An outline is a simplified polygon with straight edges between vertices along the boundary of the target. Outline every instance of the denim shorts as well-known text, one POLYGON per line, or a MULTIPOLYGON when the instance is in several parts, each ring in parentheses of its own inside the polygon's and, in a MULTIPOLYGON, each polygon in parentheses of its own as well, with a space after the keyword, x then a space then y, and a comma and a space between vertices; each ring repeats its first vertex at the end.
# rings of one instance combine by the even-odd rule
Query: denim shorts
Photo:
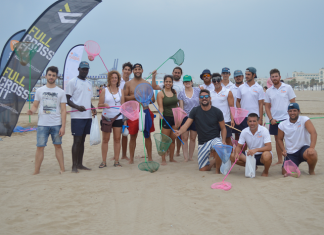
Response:
POLYGON ((47 146, 48 137, 50 134, 54 145, 61 145, 62 143, 62 137, 58 135, 61 127, 61 125, 57 125, 59 126, 38 126, 37 129, 37 147, 43 147, 47 146))

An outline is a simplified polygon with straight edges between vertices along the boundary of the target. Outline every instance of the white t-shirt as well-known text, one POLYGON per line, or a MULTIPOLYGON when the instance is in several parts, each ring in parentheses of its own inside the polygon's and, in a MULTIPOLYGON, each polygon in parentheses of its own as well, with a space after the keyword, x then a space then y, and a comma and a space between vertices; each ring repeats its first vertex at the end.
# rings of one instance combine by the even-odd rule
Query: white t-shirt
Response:
POLYGON ((37 101, 39 101, 38 124, 40 126, 57 126, 62 124, 61 115, 61 103, 67 103, 66 95, 64 91, 60 88, 56 86, 55 88, 48 88, 46 85, 36 90, 35 99, 37 101))
POLYGON ((305 126, 305 123, 310 119, 306 116, 299 116, 298 121, 297 119, 296 123, 291 123, 289 119, 288 119, 284 121, 279 124, 278 128, 284 132, 284 138, 286 146, 287 153, 292 154, 296 152, 306 145, 310 145, 311 141, 310 135, 305 126))
MULTIPOLYGON (((252 133, 250 130, 250 127, 243 129, 240 135, 238 143, 242 145, 243 145, 245 142, 250 150, 251 150, 264 147, 266 143, 271 143, 271 138, 268 129, 262 126, 258 125, 258 129, 254 135, 252 133)), ((262 154, 262 152, 257 152, 254 154, 262 154)))
MULTIPOLYGON (((118 93, 113 95, 109 90, 108 88, 105 88, 105 99, 104 103, 108 104, 110 106, 119 106, 121 105, 122 89, 119 88, 118 93)), ((102 115, 109 118, 113 118, 118 114, 120 113, 120 108, 116 109, 117 108, 110 108, 106 109, 106 108, 102 110, 102 115)), ((122 119, 124 115, 120 115, 117 119, 122 119)))
POLYGON ((221 110, 223 114, 225 123, 226 122, 231 122, 230 109, 228 102, 228 95, 230 90, 223 87, 222 88, 222 89, 218 94, 215 90, 210 92, 212 105, 213 106, 221 110))
MULTIPOLYGON (((123 90, 124 87, 126 82, 122 77, 120 83, 119 88, 123 90)), ((130 80, 130 79, 129 78, 129 80, 130 80)))
MULTIPOLYGON (((176 90, 177 94, 178 96, 180 92, 185 89, 185 86, 184 86, 182 81, 180 80, 178 81, 173 81, 173 89, 176 90)), ((159 85, 162 91, 163 87, 164 89, 164 84, 159 84, 159 85)))
MULTIPOLYGON (((232 92, 234 99, 234 107, 236 107, 237 96, 237 92, 239 87, 238 87, 235 85, 233 85, 230 90, 232 92)), ((240 86, 243 85, 242 83, 240 86)))
POLYGON ((232 86, 234 86, 234 82, 233 84, 230 80, 229 82, 226 86, 222 83, 221 82, 222 87, 224 87, 228 89, 231 89, 232 86))
POLYGON ((203 84, 199 86, 204 88, 202 89, 206 89, 210 91, 214 91, 215 89, 215 87, 213 83, 212 83, 209 85, 203 84))
POLYGON ((264 92, 262 87, 257 83, 256 83, 250 87, 247 83, 243 83, 239 88, 237 92, 237 98, 241 99, 241 108, 249 111, 248 115, 249 114, 252 113, 256 113, 259 117, 259 100, 264 100, 264 92))
POLYGON ((278 89, 273 86, 272 86, 268 89, 267 90, 265 94, 265 103, 270 103, 271 105, 271 112, 272 118, 273 118, 277 120, 285 120, 289 118, 288 111, 288 105, 290 104, 290 100, 296 97, 296 96, 291 86, 287 84, 283 83, 282 83, 280 87, 278 89))
MULTIPOLYGON (((79 106, 83 106, 87 109, 91 108, 92 89, 92 85, 90 81, 86 80, 78 79, 80 78, 76 77, 70 80, 67 85, 66 90, 66 94, 71 96, 71 101, 75 104, 79 106)), ((91 114, 91 110, 88 110, 83 112, 76 111, 78 112, 71 112, 71 119, 90 119, 92 118, 91 114)), ((71 108, 72 111, 77 109, 71 108)))

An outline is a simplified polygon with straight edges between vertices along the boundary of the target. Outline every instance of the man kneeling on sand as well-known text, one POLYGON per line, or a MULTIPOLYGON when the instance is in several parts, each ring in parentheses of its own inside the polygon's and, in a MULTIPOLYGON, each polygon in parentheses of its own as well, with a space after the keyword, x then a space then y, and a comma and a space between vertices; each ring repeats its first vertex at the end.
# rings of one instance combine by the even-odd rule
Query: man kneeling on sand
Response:
MULTIPOLYGON (((309 175, 315 175, 315 166, 317 162, 317 153, 315 149, 317 138, 317 134, 315 128, 309 118, 305 116, 299 116, 300 112, 299 105, 296 103, 289 103, 288 109, 289 119, 284 121, 279 124, 278 129, 278 143, 283 152, 282 152, 285 157, 285 161, 290 160, 294 162, 298 167, 300 163, 307 161, 309 167, 309 175), (284 138, 286 145, 285 149, 283 142, 284 138)), ((287 173, 283 167, 282 170, 282 174, 284 175, 287 173)))
POLYGON ((221 160, 217 155, 215 159, 209 161, 210 154, 212 149, 214 145, 227 144, 225 143, 227 131, 226 130, 223 114, 221 110, 211 105, 210 91, 205 89, 200 90, 199 98, 200 106, 194 107, 191 111, 187 120, 184 124, 180 129, 175 131, 176 136, 179 136, 185 132, 186 132, 193 122, 194 120, 198 135, 198 163, 200 171, 207 171, 211 170, 212 166, 216 163, 216 173, 219 174, 220 172, 221 160), (221 131, 222 142, 220 138, 220 133, 221 131))
POLYGON ((238 154, 240 153, 244 143, 246 143, 249 149, 247 153, 248 156, 254 156, 256 160, 256 165, 264 165, 264 170, 261 176, 268 177, 268 172, 272 162, 272 153, 271 138, 268 129, 258 124, 259 118, 256 113, 250 113, 247 119, 248 127, 243 130, 240 135, 239 139, 238 144, 234 152, 231 156, 231 163, 238 159, 237 164, 245 167, 246 159, 245 153, 238 154))

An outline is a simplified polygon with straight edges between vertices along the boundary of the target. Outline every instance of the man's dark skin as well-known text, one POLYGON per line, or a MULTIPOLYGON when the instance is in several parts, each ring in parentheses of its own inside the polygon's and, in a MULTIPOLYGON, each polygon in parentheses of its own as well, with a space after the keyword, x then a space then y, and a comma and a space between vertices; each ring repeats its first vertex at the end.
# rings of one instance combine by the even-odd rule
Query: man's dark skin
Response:
MULTIPOLYGON (((78 169, 83 170, 92 170, 82 165, 82 161, 83 163, 84 148, 84 144, 86 136, 87 135, 83 135, 81 136, 74 136, 72 148, 72 164, 73 162, 72 168, 72 172, 74 173, 78 173, 78 169)), ((76 109, 81 112, 87 111, 85 110, 87 109, 83 106, 79 106, 75 104, 71 101, 71 97, 70 95, 66 95, 67 99, 67 104, 71 107, 76 109)), ((82 80, 85 80, 88 74, 89 70, 88 68, 78 68, 79 73, 78 78, 82 80)), ((97 114, 97 111, 93 108, 92 113, 93 116, 97 114)), ((91 103, 91 107, 94 108, 94 107, 91 103)))

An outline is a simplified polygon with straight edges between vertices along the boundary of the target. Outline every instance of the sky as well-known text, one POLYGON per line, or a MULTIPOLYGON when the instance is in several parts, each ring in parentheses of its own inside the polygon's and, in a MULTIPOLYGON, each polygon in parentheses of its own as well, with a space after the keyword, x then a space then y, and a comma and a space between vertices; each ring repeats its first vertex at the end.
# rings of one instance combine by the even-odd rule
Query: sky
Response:
MULTIPOLYGON (((251 66, 256 68, 258 77, 269 77, 269 71, 274 68, 280 69, 282 77, 291 76, 293 71, 302 71, 306 73, 318 73, 319 69, 324 67, 324 32, 323 28, 324 16, 323 12, 324 6, 324 0, 271 0, 175 0, 120 0, 116 1, 104 0, 91 11, 75 28, 64 41, 49 64, 59 67, 60 74, 63 70, 66 54, 74 45, 84 43, 88 40, 93 40, 99 43, 101 50, 100 54, 109 70, 113 65, 114 59, 119 58, 118 70, 121 71, 122 64, 129 61, 133 63, 142 63, 144 70, 143 76, 147 76, 180 48, 185 52, 185 61, 181 66, 183 70, 183 75, 192 75, 197 83, 201 81, 199 76, 203 70, 207 68, 214 72, 221 72, 222 67, 229 67, 233 75, 234 70, 244 70, 251 66)), ((2 11, 0 16, 1 26, 0 42, 1 48, 12 34, 22 29, 28 29, 40 14, 55 1, 49 0, 12 0, 1 1, 2 11)), ((90 65, 89 75, 98 75, 106 70, 98 56, 90 65)), ((170 60, 159 69, 160 73, 171 74, 175 64, 170 60)), ((83 59, 88 60, 85 52, 83 59)))

